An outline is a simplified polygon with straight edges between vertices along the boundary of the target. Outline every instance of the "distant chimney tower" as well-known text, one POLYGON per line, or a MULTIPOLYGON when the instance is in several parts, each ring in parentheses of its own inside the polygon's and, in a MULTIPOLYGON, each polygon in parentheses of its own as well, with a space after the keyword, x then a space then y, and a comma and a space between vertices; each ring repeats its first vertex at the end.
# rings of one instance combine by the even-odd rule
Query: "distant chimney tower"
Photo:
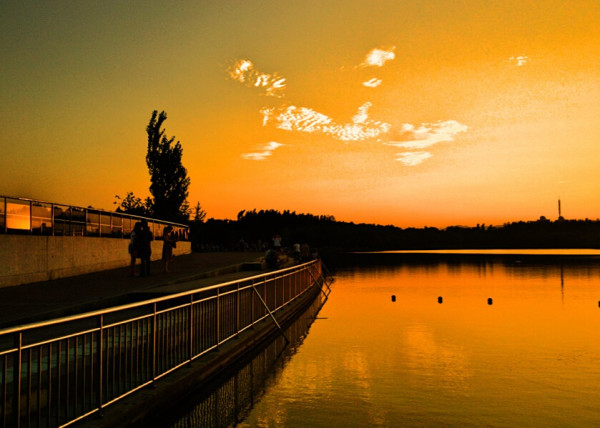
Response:
POLYGON ((561 202, 559 197, 558 202, 558 218, 560 219, 562 218, 561 211, 561 202))

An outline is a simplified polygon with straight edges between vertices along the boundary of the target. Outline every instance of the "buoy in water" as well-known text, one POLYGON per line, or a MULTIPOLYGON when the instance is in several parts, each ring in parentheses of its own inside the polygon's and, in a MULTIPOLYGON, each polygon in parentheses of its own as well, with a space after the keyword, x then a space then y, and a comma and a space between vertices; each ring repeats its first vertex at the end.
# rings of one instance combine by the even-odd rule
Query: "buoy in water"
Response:
POLYGON ((391 297, 392 302, 395 302, 396 301, 396 297, 397 296, 393 295, 391 297))
POLYGON ((439 304, 443 303, 443 297, 441 296, 439 296, 437 300, 439 304))
POLYGON ((492 305, 493 304, 493 300, 492 298, 488 298, 487 301, 488 305, 492 305))

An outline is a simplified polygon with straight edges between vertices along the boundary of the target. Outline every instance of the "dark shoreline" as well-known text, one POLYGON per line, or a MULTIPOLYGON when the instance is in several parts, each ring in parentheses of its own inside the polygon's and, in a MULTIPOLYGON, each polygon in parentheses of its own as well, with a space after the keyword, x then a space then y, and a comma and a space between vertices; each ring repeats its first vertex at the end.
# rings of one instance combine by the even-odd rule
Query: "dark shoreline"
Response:
POLYGON ((458 252, 435 252, 435 250, 428 252, 418 250, 408 251, 403 252, 344 252, 340 251, 330 252, 323 256, 325 264, 332 269, 340 267, 384 265, 421 264, 436 264, 440 263, 459 264, 477 264, 493 262, 498 262, 511 265, 528 264, 553 265, 571 265, 595 263, 600 263, 600 254, 553 254, 517 253, 513 254, 507 253, 485 253, 490 250, 484 250, 480 253, 475 252, 471 253, 458 252))

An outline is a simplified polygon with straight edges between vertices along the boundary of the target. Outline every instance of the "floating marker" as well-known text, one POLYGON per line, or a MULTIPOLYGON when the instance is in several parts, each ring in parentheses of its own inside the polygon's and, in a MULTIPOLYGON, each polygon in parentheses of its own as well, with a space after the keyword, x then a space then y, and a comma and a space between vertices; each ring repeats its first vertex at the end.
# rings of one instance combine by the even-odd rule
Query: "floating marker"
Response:
POLYGON ((395 302, 396 301, 396 297, 397 296, 393 295, 391 297, 392 302, 395 302))
POLYGON ((492 298, 488 298, 487 301, 488 305, 492 305, 493 304, 493 300, 492 298))
POLYGON ((443 303, 443 297, 441 296, 439 296, 437 300, 439 304, 443 303))

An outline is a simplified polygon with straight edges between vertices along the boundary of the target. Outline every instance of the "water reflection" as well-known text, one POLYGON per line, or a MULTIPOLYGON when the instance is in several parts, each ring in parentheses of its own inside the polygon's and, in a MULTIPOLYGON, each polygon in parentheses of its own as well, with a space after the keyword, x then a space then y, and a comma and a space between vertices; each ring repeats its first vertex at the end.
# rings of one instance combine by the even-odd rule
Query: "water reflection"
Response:
POLYGON ((265 392, 280 376, 282 371, 293 355, 297 353, 323 304, 322 295, 319 295, 311 305, 284 333, 292 342, 288 345, 282 335, 277 337, 271 344, 252 355, 235 367, 225 380, 211 385, 202 392, 191 397, 184 402, 178 404, 176 409, 171 410, 170 419, 160 425, 176 428, 199 427, 223 427, 235 425, 244 419, 257 401, 261 399, 265 392))
POLYGON ((597 260, 553 260, 549 262, 495 259, 467 260, 439 260, 407 261, 338 269, 331 296, 321 315, 328 320, 314 324, 300 352, 288 363, 264 396, 253 406, 242 426, 593 426, 600 424, 600 392, 597 387, 600 382, 600 328, 599 287, 600 265, 597 260))

